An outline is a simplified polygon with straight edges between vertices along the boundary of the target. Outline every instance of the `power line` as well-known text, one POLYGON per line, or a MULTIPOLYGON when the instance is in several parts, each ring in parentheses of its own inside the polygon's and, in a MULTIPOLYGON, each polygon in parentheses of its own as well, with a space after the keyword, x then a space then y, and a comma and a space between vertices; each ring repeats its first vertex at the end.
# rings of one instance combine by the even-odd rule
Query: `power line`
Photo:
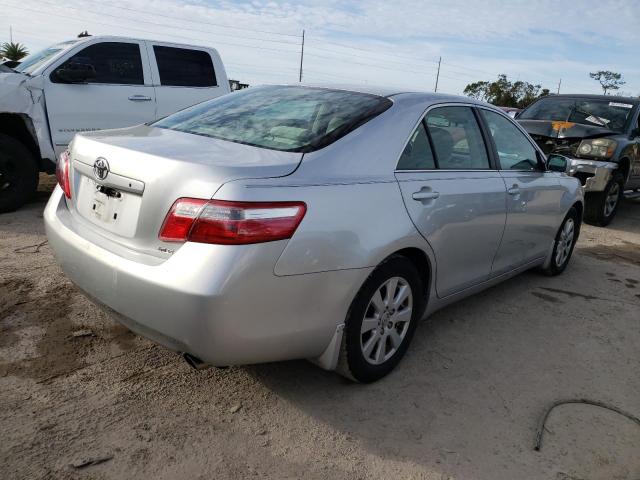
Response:
MULTIPOLYGON (((119 20, 132 21, 129 18, 121 16, 97 11, 84 8, 72 7, 66 7, 68 8, 96 15, 110 17, 119 20)), ((139 19, 135 18, 135 23, 143 23, 165 28, 179 29, 184 30, 184 27, 171 24, 154 22, 152 21, 139 19)), ((290 41, 268 39, 257 37, 242 37, 243 39, 250 40, 255 40, 290 45, 298 45, 298 43, 290 41)), ((195 32, 216 36, 229 36, 228 34, 216 33, 205 30, 194 29, 190 27, 189 30, 195 32)), ((58 4, 44 0, 39 0, 40 2, 56 7, 60 6, 58 4)))
POLYGON ((419 71, 406 69, 401 70, 397 68, 392 68, 381 65, 356 61, 352 60, 343 59, 312 53, 306 53, 307 56, 315 57, 320 58, 327 59, 339 62, 367 66, 373 68, 397 72, 401 71, 404 72, 409 72, 424 75, 430 74, 423 71, 419 71))
POLYGON ((107 6, 111 8, 116 8, 129 11, 166 18, 173 20, 178 20, 190 23, 196 23, 230 29, 249 31, 255 33, 262 33, 297 38, 301 38, 297 35, 265 30, 261 30, 250 28, 231 26, 200 20, 187 19, 159 13, 151 12, 145 10, 135 9, 133 8, 110 4, 106 4, 102 1, 96 2, 96 0, 90 0, 94 3, 98 3, 102 6, 107 6))
MULTIPOLYGON (((329 53, 331 54, 338 55, 346 56, 350 58, 355 58, 353 53, 334 51, 336 50, 331 50, 315 46, 310 46, 311 49, 329 53)), ((391 64, 395 64, 405 66, 409 66, 420 67, 420 64, 416 65, 416 62, 409 63, 405 62, 401 62, 392 60, 382 59, 380 63, 391 64)), ((380 60, 380 55, 376 58, 365 57, 360 55, 359 58, 375 60, 380 60)), ((436 68, 431 66, 427 68, 436 68)))
MULTIPOLYGON (((156 36, 160 35, 156 32, 142 29, 136 27, 132 27, 91 20, 83 19, 50 12, 43 12, 39 10, 31 9, 26 7, 3 3, 0 3, 0 6, 12 8, 22 11, 26 10, 38 14, 63 18, 74 21, 84 23, 91 23, 104 26, 128 30, 133 30, 151 34, 156 36)), ((238 47, 268 51, 291 53, 297 53, 292 50, 287 50, 265 47, 261 47, 243 44, 238 44, 216 40, 217 44, 238 47)), ((182 38, 190 41, 207 42, 208 40, 169 33, 163 34, 169 36, 176 38, 182 38)))
POLYGON ((340 43, 326 40, 321 41, 326 44, 333 45, 365 52, 373 53, 377 55, 381 55, 392 56, 396 58, 404 58, 410 60, 414 62, 419 62, 437 64, 438 62, 434 60, 433 61, 423 60, 418 60, 414 57, 392 53, 386 53, 376 50, 368 49, 340 43))

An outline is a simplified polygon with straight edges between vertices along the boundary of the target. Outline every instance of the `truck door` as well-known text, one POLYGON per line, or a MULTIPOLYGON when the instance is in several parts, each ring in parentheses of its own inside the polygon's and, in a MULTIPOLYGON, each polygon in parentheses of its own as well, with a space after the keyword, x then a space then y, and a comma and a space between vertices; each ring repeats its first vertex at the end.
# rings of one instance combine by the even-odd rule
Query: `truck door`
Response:
POLYGON ((133 126, 155 119, 155 92, 151 82, 151 76, 145 42, 129 41, 106 42, 102 41, 85 46, 81 50, 73 52, 45 74, 45 96, 49 121, 53 143, 57 154, 65 148, 77 132, 133 126), (70 83, 61 70, 75 69, 79 67, 95 69, 95 76, 79 83, 70 83))
POLYGON ((155 42, 146 42, 151 63, 153 79, 157 101, 156 117, 160 118, 198 103, 229 93, 230 89, 224 68, 219 56, 214 50, 202 48, 180 46, 155 42))

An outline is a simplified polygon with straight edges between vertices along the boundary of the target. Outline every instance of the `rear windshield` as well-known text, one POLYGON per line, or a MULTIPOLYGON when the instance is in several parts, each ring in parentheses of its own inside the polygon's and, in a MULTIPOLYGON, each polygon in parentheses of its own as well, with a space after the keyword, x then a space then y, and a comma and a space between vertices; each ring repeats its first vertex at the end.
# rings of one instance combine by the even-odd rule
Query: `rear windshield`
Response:
POLYGON ((623 101, 609 100, 558 98, 549 97, 538 101, 525 110, 518 116, 518 120, 545 120, 568 121, 583 124, 602 127, 619 132, 623 131, 634 105, 623 101))
POLYGON ((298 152, 307 152, 323 148, 389 108, 392 103, 389 99, 374 95, 346 91, 317 88, 289 86, 264 86, 247 89, 226 95, 181 111, 152 124, 154 126, 276 150, 298 152))

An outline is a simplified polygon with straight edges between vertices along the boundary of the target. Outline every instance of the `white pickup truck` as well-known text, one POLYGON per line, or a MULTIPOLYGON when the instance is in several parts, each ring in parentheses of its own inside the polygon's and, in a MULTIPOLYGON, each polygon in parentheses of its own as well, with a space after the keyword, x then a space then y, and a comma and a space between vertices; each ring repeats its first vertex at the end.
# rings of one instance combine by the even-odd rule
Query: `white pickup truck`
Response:
POLYGON ((76 133, 128 126, 149 122, 195 104, 230 92, 229 83, 220 57, 215 49, 132 38, 96 36, 60 43, 27 57, 14 69, 0 66, 0 212, 12 211, 25 203, 37 188, 40 171, 51 173, 55 170, 56 157, 65 149, 76 133))

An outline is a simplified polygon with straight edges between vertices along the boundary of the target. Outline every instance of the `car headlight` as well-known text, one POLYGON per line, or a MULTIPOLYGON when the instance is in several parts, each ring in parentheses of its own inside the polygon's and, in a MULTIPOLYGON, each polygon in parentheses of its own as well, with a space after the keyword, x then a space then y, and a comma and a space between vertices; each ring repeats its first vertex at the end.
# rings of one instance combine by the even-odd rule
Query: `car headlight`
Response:
POLYGON ((601 159, 607 159, 613 156, 617 146, 617 142, 613 140, 604 138, 597 139, 590 139, 581 141, 577 151, 580 156, 585 157, 589 157, 601 159))

